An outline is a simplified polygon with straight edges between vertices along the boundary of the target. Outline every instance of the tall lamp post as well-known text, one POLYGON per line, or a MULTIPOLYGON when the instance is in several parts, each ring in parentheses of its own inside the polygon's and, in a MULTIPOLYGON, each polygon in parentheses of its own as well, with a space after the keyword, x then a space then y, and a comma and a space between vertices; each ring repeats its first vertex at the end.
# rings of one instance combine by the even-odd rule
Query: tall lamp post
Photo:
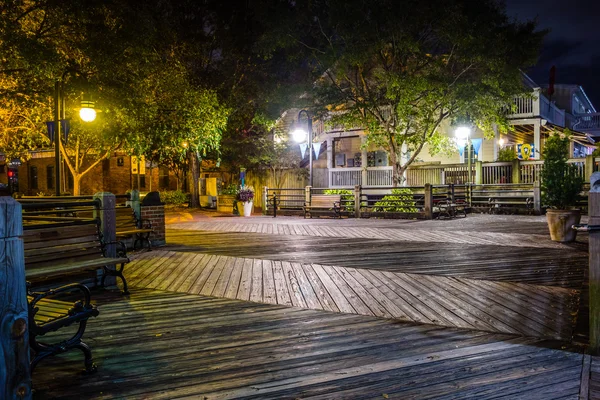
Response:
POLYGON ((292 133, 293 139, 298 143, 302 143, 306 141, 309 153, 309 184, 312 188, 313 184, 313 138, 312 123, 312 119, 309 113, 305 110, 301 110, 298 114, 298 120, 295 129, 292 133), (307 122, 307 129, 305 130, 300 123, 302 113, 306 114, 307 122))
POLYGON ((457 140, 458 145, 462 147, 466 144, 467 146, 468 170, 468 174, 467 183, 470 184, 472 179, 472 168, 471 151, 472 145, 470 136, 471 132, 471 128, 467 126, 460 126, 456 128, 455 133, 457 140))
MULTIPOLYGON (((65 101, 62 86, 64 75, 62 79, 55 82, 54 101, 54 119, 53 124, 55 155, 55 192, 56 196, 61 196, 60 179, 60 145, 62 130, 62 121, 65 121, 65 101)), ((89 96, 84 95, 79 112, 80 118, 85 122, 91 122, 95 120, 96 116, 96 111, 94 108, 94 103, 89 96)))

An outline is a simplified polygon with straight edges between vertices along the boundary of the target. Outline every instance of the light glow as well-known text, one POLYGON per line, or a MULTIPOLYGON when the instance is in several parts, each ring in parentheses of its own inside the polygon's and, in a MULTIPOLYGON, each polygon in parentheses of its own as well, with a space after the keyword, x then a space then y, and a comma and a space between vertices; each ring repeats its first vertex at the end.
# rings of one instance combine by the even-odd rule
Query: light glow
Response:
POLYGON ((79 112, 80 118, 85 122, 91 122, 95 120, 96 116, 96 110, 93 108, 81 108, 79 112))
POLYGON ((307 137, 307 133, 304 129, 300 128, 296 128, 292 133, 292 136, 295 142, 300 143, 305 142, 307 137))
POLYGON ((504 138, 500 138, 498 141, 498 143, 500 147, 504 146, 505 142, 505 139, 504 138))
POLYGON ((455 132, 455 136, 460 140, 464 140, 468 139, 471 133, 471 129, 468 127, 464 126, 460 126, 456 128, 455 132))

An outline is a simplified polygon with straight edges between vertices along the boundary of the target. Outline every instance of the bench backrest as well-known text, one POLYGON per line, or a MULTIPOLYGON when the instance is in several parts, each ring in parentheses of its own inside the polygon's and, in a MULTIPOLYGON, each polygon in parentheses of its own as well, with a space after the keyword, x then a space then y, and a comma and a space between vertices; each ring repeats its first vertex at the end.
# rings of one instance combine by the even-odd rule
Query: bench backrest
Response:
POLYGON ((103 255, 102 246, 100 239, 98 221, 93 221, 66 226, 52 226, 51 224, 25 227, 23 235, 26 269, 30 270, 35 268, 95 259, 103 255))
POLYGON ((129 230, 139 228, 138 222, 134 212, 132 208, 128 206, 119 206, 115 208, 116 216, 116 231, 129 230))
POLYGON ((336 203, 340 203, 341 199, 341 195, 311 195, 311 207, 333 207, 335 202, 336 203))

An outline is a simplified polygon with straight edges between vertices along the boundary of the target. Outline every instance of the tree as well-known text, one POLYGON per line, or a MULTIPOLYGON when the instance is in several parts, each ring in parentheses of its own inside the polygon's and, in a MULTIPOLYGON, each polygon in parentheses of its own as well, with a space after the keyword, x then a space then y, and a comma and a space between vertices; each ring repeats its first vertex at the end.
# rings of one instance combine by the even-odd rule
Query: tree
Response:
POLYGON ((331 123, 350 127, 363 126, 367 133, 367 143, 383 147, 389 153, 394 172, 394 185, 401 185, 405 171, 427 144, 432 152, 441 150, 445 139, 439 129, 443 122, 467 118, 489 132, 493 123, 506 127, 505 111, 514 96, 523 92, 520 70, 535 62, 544 32, 536 31, 533 22, 521 23, 510 21, 498 3, 492 0, 474 2, 463 0, 408 1, 401 3, 391 0, 340 2, 333 0, 324 2, 328 8, 316 19, 313 30, 320 37, 313 53, 321 68, 314 97, 320 114, 331 123))

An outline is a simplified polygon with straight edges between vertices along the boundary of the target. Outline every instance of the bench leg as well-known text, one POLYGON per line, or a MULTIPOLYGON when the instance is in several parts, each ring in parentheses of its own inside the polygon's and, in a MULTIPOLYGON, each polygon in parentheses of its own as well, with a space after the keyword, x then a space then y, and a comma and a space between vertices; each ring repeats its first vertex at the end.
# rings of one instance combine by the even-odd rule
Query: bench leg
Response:
POLYGON ((118 270, 116 267, 114 270, 109 268, 105 266, 103 267, 104 271, 102 276, 101 285, 103 287, 105 287, 105 280, 106 276, 113 276, 118 277, 122 280, 123 286, 123 294, 127 295, 129 294, 127 282, 123 274, 124 264, 123 262, 118 270))
POLYGON ((30 335, 30 346, 35 354, 35 356, 30 363, 31 374, 40 361, 52 355, 59 354, 69 351, 71 349, 77 348, 83 352, 84 356, 85 373, 91 374, 97 371, 97 367, 93 360, 92 353, 90 347, 81 340, 87 324, 87 319, 82 321, 81 321, 77 332, 73 337, 65 341, 52 345, 37 341, 35 335, 30 335))

